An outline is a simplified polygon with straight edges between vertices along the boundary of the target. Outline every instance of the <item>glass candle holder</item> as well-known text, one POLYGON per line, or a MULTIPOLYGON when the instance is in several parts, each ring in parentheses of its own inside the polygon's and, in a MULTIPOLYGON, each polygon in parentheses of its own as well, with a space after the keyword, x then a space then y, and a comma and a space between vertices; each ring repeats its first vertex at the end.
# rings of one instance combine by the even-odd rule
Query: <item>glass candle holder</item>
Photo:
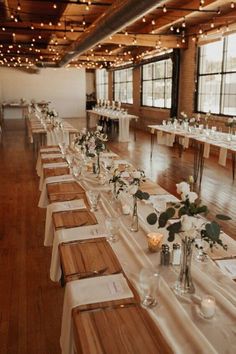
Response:
POLYGON ((206 295, 202 298, 201 303, 201 313, 204 318, 212 318, 215 314, 216 309, 215 298, 213 296, 209 295, 206 295))
POLYGON ((147 238, 148 246, 149 251, 153 252, 157 252, 160 248, 162 243, 163 235, 161 233, 157 233, 154 232, 147 234, 147 238))

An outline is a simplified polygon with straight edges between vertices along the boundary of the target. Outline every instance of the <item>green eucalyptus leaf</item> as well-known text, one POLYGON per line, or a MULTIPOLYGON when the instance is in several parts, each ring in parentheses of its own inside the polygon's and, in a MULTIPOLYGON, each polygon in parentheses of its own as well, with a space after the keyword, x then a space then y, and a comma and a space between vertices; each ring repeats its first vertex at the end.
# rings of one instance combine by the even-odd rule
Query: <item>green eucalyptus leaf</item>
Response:
POLYGON ((169 235, 171 233, 179 233, 181 229, 181 222, 179 221, 177 222, 172 224, 167 227, 167 230, 169 231, 169 235))
POLYGON ((165 211, 169 219, 171 219, 175 214, 175 209, 171 207, 169 208, 165 211))
POLYGON ((168 237, 168 241, 171 242, 173 242, 175 239, 175 233, 170 232, 168 237))
POLYGON ((186 208, 184 206, 180 208, 178 212, 179 219, 182 215, 188 214, 187 213, 186 208))
POLYGON ((207 236, 211 238, 212 240, 217 242, 217 241, 219 238, 220 232, 220 228, 219 224, 214 221, 210 222, 212 223, 205 224, 207 225, 205 227, 207 236))
POLYGON ((226 220, 231 220, 231 217, 230 217, 226 215, 221 214, 217 214, 216 217, 217 218, 221 220, 228 221, 226 220))
POLYGON ((150 225, 154 225, 157 221, 158 217, 157 219, 157 215, 156 213, 152 213, 147 216, 147 221, 150 225))
POLYGON ((167 213, 165 212, 164 212, 160 214, 159 219, 159 227, 161 228, 165 227, 169 218, 167 213))

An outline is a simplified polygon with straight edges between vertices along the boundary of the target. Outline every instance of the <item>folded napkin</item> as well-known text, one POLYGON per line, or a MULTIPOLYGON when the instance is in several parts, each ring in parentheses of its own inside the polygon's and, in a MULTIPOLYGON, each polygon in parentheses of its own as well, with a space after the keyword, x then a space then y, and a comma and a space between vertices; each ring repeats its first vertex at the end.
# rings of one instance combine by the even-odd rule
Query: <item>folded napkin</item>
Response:
POLYGON ((77 199, 79 200, 66 201, 62 202, 58 202, 50 204, 47 207, 46 219, 45 230, 45 234, 44 245, 47 246, 52 246, 53 242, 53 230, 52 213, 54 212, 58 212, 72 210, 82 209, 86 209, 86 207, 85 203, 83 199, 77 199))
POLYGON ((220 150, 219 159, 218 163, 222 166, 226 166, 227 154, 227 148, 225 148, 221 147, 220 150))
POLYGON ((72 319, 72 309, 80 305, 96 303, 121 299, 132 298, 133 294, 131 291, 123 274, 117 274, 115 275, 110 275, 78 280, 67 283, 64 298, 60 343, 62 351, 62 354, 73 354, 73 342, 72 319))
POLYGON ((129 132, 129 125, 130 119, 127 117, 120 117, 119 120, 119 141, 122 142, 128 142, 130 141, 129 132))
POLYGON ((49 159, 58 158, 62 157, 62 154, 60 153, 54 153, 50 154, 41 154, 41 159, 49 159))
POLYGON ((48 206, 49 202, 48 198, 46 185, 52 183, 57 183, 65 181, 74 181, 74 177, 71 175, 59 175, 61 176, 56 176, 48 177, 44 180, 42 189, 38 205, 38 207, 42 208, 46 208, 48 206))
POLYGON ((60 148, 58 147, 48 147, 46 148, 40 148, 40 152, 42 153, 47 152, 51 152, 60 151, 60 148))
POLYGON ((107 237, 107 232, 104 226, 100 225, 90 225, 88 226, 78 227, 67 229, 61 229, 56 231, 54 236, 53 243, 52 255, 50 269, 50 279, 55 282, 59 281, 61 277, 61 269, 59 256, 58 249, 60 243, 74 241, 79 240, 92 239, 102 237, 107 237))

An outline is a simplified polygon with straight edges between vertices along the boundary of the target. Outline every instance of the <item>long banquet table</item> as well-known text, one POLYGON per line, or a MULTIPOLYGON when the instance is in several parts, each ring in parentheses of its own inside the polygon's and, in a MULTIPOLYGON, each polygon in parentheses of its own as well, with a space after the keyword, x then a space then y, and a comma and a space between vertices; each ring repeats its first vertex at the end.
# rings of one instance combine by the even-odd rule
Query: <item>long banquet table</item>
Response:
POLYGON ((206 158, 209 158, 211 146, 218 149, 219 155, 219 159, 218 163, 222 166, 226 167, 226 162, 228 151, 231 155, 232 173, 233 180, 235 176, 235 164, 236 142, 236 136, 227 133, 217 132, 213 130, 188 127, 187 131, 181 127, 175 128, 170 125, 149 125, 148 127, 151 132, 151 146, 150 157, 153 158, 154 138, 156 133, 157 139, 157 144, 169 146, 172 147, 177 138, 180 148, 184 149, 188 148, 191 142, 194 148, 194 156, 193 173, 195 181, 199 180, 201 184, 204 167, 204 162, 206 158))
POLYGON ((138 116, 120 112, 118 111, 112 111, 108 109, 94 110, 96 109, 92 110, 87 110, 87 127, 89 130, 90 126, 90 117, 93 116, 98 117, 96 118, 104 117, 108 119, 114 120, 118 120, 119 122, 119 135, 118 140, 121 142, 129 142, 130 140, 129 128, 130 124, 130 120, 134 120, 137 122, 139 118, 138 116))
MULTIPOLYGON (((160 252, 148 253, 146 236, 148 232, 153 231, 157 228, 147 224, 146 217, 153 209, 152 205, 142 202, 138 202, 139 231, 134 233, 129 228, 131 220, 130 215, 121 215, 119 204, 111 202, 108 188, 98 182, 98 178, 90 172, 90 167, 84 174, 82 179, 77 181, 70 175, 57 176, 57 168, 54 163, 52 177, 48 179, 42 155, 55 153, 59 153, 59 148, 54 147, 41 150, 38 163, 38 174, 44 177, 42 191, 39 206, 47 208, 47 218, 46 223, 51 225, 45 239, 47 245, 53 245, 50 276, 53 281, 59 281, 63 274, 66 285, 62 322, 61 345, 63 354, 80 353, 86 354, 111 353, 112 344, 114 354, 119 352, 115 350, 117 340, 125 340, 127 353, 174 353, 233 354, 236 350, 236 284, 218 268, 213 259, 236 257, 236 242, 223 233, 222 238, 228 245, 228 251, 218 248, 209 253, 209 260, 205 263, 200 263, 193 259, 192 274, 196 292, 194 296, 176 295, 172 289, 180 268, 173 266, 160 266, 160 252), (155 267, 160 273, 160 283, 157 295, 159 306, 145 312, 144 319, 138 315, 139 308, 137 294, 140 290, 139 285, 139 272, 144 267, 155 267), (87 207, 70 184, 77 182, 81 192, 85 193, 85 202, 88 190, 95 189, 100 190, 101 196, 98 210, 93 214, 98 223, 83 226, 79 212, 87 212, 87 207), (152 320, 148 326, 148 333, 154 333, 158 338, 155 351, 144 350, 142 343, 154 343, 138 323, 141 333, 128 339, 125 337, 126 325, 129 334, 132 316, 137 316, 137 320, 147 322, 146 316, 152 320), (120 225, 118 241, 110 244, 105 250, 98 242, 106 243, 106 231, 104 227, 105 219, 111 216, 118 218, 120 225), (199 304, 204 294, 212 294, 216 299, 216 315, 211 319, 205 319, 201 316, 199 304), (125 287, 123 298, 114 294, 108 299, 105 291, 111 282, 115 284, 116 280, 125 287), (86 279, 80 278, 81 257, 84 268, 81 272, 105 266, 104 275, 91 277, 86 279), (127 323, 118 321, 123 312, 119 314, 114 310, 120 309, 120 303, 126 310, 127 323), (142 351, 138 351, 136 342, 144 331, 140 346, 142 351), (109 347, 110 351, 102 351, 101 344, 109 347), (113 252, 113 269, 110 263, 111 252, 113 252), (98 251, 101 255, 101 260, 94 256, 98 251), (105 326, 105 321, 109 321, 109 327, 105 326), (51 203, 52 197, 56 197, 55 202, 51 203), (114 339, 109 336, 108 328, 114 339), (118 268, 118 274, 114 273, 118 268), (153 327, 153 321, 157 327, 153 327)), ((152 200, 157 209, 160 203, 177 200, 150 180, 141 188, 152 194, 152 200)), ((121 200, 131 206, 133 200, 127 195, 122 195, 121 200)), ((166 229, 160 229, 164 236, 167 243, 166 229)), ((119 166, 119 157, 115 158, 119 166)))

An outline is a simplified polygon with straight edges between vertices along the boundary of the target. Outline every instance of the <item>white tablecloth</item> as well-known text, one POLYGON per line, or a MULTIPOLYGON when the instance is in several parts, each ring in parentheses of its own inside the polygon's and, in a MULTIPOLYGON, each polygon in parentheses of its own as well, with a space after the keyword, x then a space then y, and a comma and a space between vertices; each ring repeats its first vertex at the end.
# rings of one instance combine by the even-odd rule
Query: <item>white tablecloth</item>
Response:
POLYGON ((59 128, 56 128, 51 131, 47 131, 47 145, 57 145, 60 143, 66 143, 66 145, 69 145, 69 132, 59 128))

